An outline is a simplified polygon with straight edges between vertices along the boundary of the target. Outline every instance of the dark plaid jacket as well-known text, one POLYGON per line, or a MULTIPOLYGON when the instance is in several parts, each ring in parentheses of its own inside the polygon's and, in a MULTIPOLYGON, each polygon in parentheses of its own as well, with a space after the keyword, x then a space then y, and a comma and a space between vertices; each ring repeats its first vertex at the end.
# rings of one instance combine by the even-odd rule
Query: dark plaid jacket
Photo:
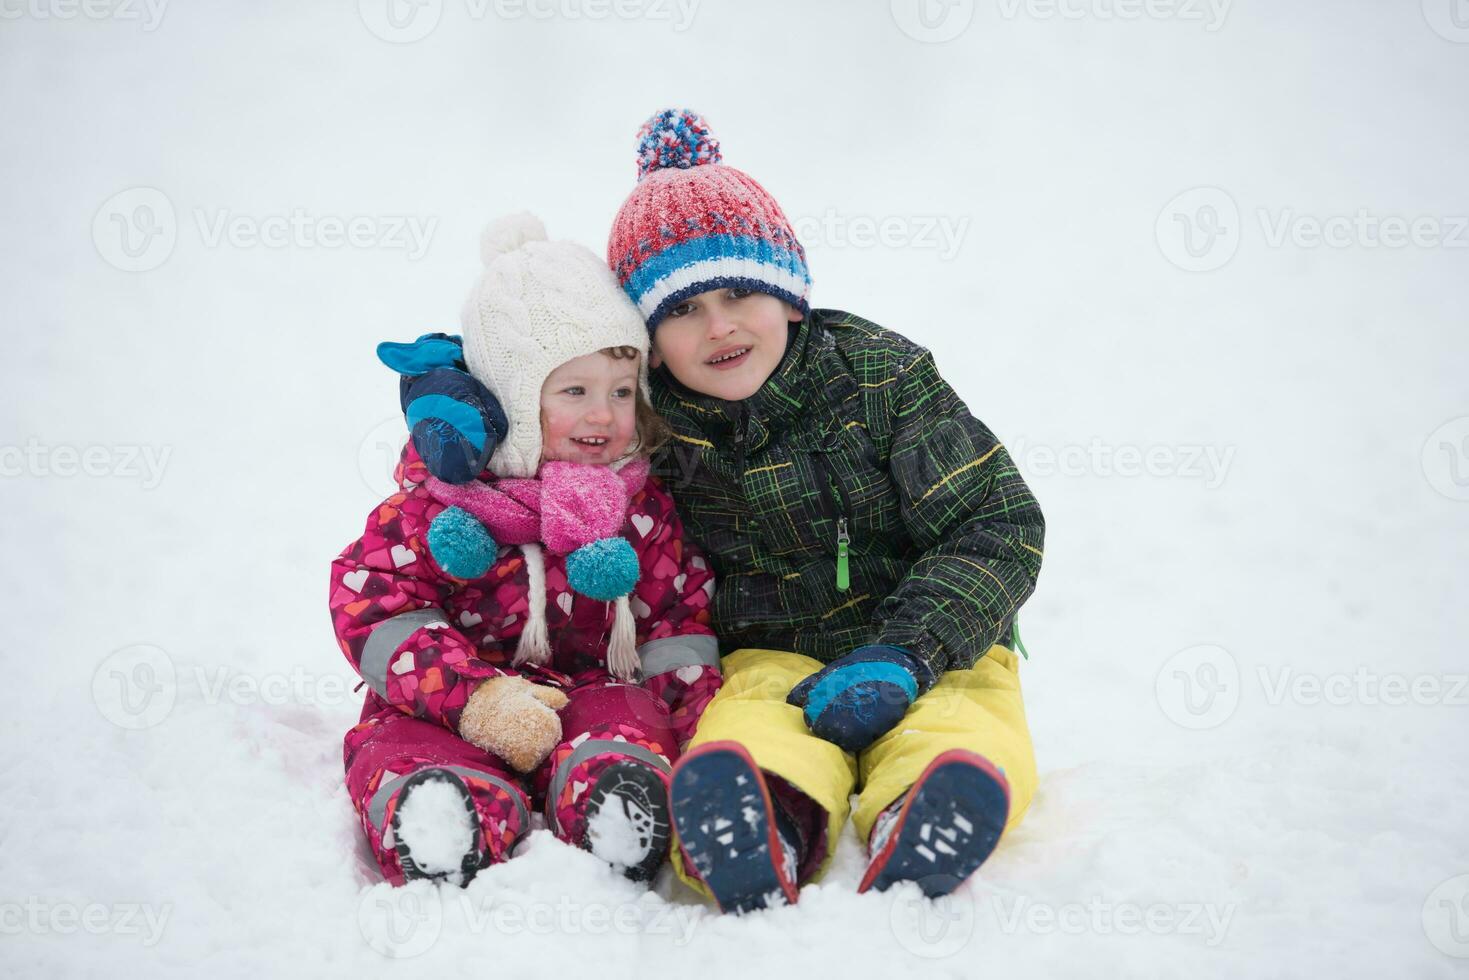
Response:
POLYGON ((718 576, 712 623, 725 653, 744 647, 794 650, 828 662, 867 642, 893 643, 917 653, 938 671, 971 667, 996 641, 1008 641, 1014 615, 1034 589, 1042 558, 1044 523, 1040 508, 1003 447, 940 376, 930 352, 895 333, 850 314, 815 309, 794 331, 785 359, 764 386, 747 401, 727 402, 692 393, 661 370, 653 386, 654 404, 676 433, 659 471, 669 480, 689 534, 705 548, 718 576), (850 588, 838 590, 836 554, 840 520, 849 534, 850 588))

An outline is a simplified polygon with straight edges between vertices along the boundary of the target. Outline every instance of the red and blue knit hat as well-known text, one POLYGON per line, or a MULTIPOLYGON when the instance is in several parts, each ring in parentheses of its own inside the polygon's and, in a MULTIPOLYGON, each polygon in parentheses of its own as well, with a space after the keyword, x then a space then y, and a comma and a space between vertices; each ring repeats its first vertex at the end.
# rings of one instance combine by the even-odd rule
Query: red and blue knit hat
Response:
POLYGON ((754 179, 737 169, 722 164, 718 143, 701 117, 689 109, 666 109, 652 116, 639 131, 638 184, 619 209, 608 243, 608 264, 653 331, 669 310, 690 296, 716 288, 743 287, 775 296, 808 313, 810 280, 804 251, 779 205, 754 179))

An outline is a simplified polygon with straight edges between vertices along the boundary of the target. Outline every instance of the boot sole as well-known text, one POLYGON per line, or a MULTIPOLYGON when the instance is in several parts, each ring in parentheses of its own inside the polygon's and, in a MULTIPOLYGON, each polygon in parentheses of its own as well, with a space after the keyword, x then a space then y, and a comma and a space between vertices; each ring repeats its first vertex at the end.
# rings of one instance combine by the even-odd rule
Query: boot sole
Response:
POLYGON ((470 824, 474 829, 471 848, 464 855, 459 873, 461 877, 460 886, 466 886, 483 866, 483 834, 478 813, 471 794, 457 774, 443 769, 429 768, 416 773, 405 782, 398 795, 392 822, 396 851, 405 881, 422 879, 448 883, 451 872, 426 872, 412 859, 410 846, 403 840, 399 823, 399 816, 411 793, 417 788, 429 782, 442 782, 452 787, 459 796, 466 811, 470 824))
POLYGON ((679 760, 672 771, 670 797, 673 820, 686 865, 707 886, 722 911, 740 913, 766 908, 778 897, 793 905, 799 896, 796 882, 785 875, 771 797, 760 769, 744 747, 731 741, 707 743, 679 760))
MULTIPOLYGON (((608 801, 633 797, 633 801, 649 813, 651 820, 647 857, 636 865, 626 866, 624 875, 633 881, 648 881, 654 877, 667 856, 671 837, 671 820, 669 811, 667 787, 654 771, 644 764, 620 761, 611 764, 602 772, 589 795, 584 823, 589 827, 592 819, 608 801), (628 789, 633 793, 619 792, 619 788, 628 789)), ((581 845, 588 850, 592 850, 590 840, 585 837, 581 845)))
POLYGON ((898 822, 880 853, 873 856, 858 891, 885 890, 898 881, 914 881, 929 898, 950 894, 982 865, 993 851, 1003 832, 1009 813, 1009 785, 1004 775, 988 760, 975 753, 957 748, 940 754, 924 770, 899 813, 898 822))

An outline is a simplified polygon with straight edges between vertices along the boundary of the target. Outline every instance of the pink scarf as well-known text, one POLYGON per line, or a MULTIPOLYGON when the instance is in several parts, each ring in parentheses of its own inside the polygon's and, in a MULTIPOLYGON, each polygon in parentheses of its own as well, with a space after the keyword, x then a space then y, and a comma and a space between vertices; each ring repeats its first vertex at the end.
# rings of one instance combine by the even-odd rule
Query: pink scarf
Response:
POLYGON ((554 461, 543 464, 537 479, 505 478, 492 483, 477 481, 459 485, 444 483, 431 475, 425 483, 431 495, 441 503, 463 509, 481 521, 500 545, 543 544, 554 554, 566 554, 596 540, 617 536, 625 523, 631 499, 645 484, 650 464, 641 458, 632 460, 616 471, 606 466, 554 461))
MULTIPOLYGON (((447 484, 431 476, 424 482, 431 496, 447 506, 459 507, 480 521, 499 545, 519 546, 524 556, 530 593, 527 619, 521 633, 513 663, 543 666, 550 662, 552 654, 545 614, 546 592, 542 546, 561 556, 596 541, 620 535, 632 498, 645 484, 649 470, 648 461, 638 458, 614 472, 610 467, 555 461, 543 464, 537 479, 507 478, 490 483, 447 484)), ((636 625, 627 594, 615 599, 614 625, 609 640, 607 663, 613 675, 625 681, 634 680, 640 664, 636 643, 636 625)))

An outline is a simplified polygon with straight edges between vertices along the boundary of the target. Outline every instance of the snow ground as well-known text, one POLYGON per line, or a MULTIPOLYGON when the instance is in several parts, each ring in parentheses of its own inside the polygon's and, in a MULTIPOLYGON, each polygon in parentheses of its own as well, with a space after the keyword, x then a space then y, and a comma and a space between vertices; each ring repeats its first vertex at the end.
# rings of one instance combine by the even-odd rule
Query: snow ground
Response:
POLYGON ((1460 0, 1233 2, 1082 0, 961 2, 917 18, 911 3, 644 2, 531 4, 431 0, 395 34, 379 3, 194 5, 68 7, 66 0, 6 0, 0 21, 0 282, 5 300, 3 455, 5 754, 0 764, 0 969, 8 976, 349 976, 450 971, 514 975, 996 976, 1463 976, 1469 967, 1469 693, 1463 688, 1469 491, 1469 250, 1454 217, 1467 215, 1469 16, 1460 0), (559 235, 601 248, 612 213, 631 185, 633 132, 648 112, 682 102, 708 115, 731 163, 755 174, 783 203, 809 247, 817 305, 851 309, 922 341, 1029 474, 1050 521, 1046 570, 1025 615, 1025 681, 1043 785, 1028 819, 952 903, 854 893, 862 857, 849 834, 832 874, 791 908, 739 919, 714 916, 667 876, 647 893, 539 832, 523 857, 483 875, 464 893, 388 889, 362 857, 340 770, 340 737, 357 713, 325 609, 327 565, 380 496, 397 419, 394 383, 371 356, 376 340, 453 327, 476 265, 475 233, 490 216, 530 207, 559 235), (1370 247, 1382 219, 1420 220, 1416 244, 1370 247), (166 232, 129 257, 116 220, 149 221, 166 232), (312 244, 352 216, 366 216, 363 247, 312 244), (252 244, 249 231, 301 210, 286 245, 252 244), (1344 248, 1310 243, 1312 220, 1347 238, 1344 248))

